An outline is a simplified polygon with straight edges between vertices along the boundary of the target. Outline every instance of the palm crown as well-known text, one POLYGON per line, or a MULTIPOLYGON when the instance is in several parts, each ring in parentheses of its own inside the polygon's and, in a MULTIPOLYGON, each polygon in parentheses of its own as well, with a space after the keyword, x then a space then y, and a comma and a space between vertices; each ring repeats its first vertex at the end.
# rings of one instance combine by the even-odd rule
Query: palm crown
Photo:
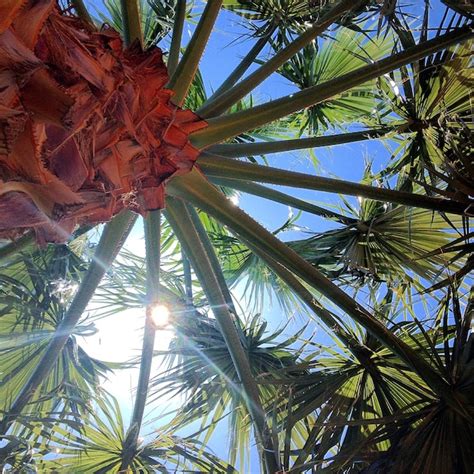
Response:
POLYGON ((1 436, 0 461, 7 471, 67 469, 76 472, 149 472, 192 469, 202 472, 244 472, 250 447, 255 438, 261 472, 471 472, 474 435, 471 269, 473 265, 469 218, 474 210, 470 58, 472 9, 467 2, 448 2, 439 25, 430 18, 429 1, 413 25, 403 6, 391 1, 209 0, 202 5, 184 1, 107 0, 99 18, 94 18, 83 1, 11 0, 0 7, 0 195, 1 235, 9 240, 0 249, 1 436), (94 359, 81 345, 79 338, 94 332, 93 318, 107 318, 132 307, 143 308, 144 327, 142 356, 126 365, 139 365, 139 377, 129 427, 122 421, 121 406, 100 386, 106 376, 125 367, 94 359), (271 154, 301 150, 310 159, 319 148, 370 140, 379 140, 392 148, 380 172, 360 157, 363 180, 356 182, 309 173, 269 165, 271 154), (200 62, 219 15, 225 11, 248 28, 252 46, 225 81, 210 92, 200 62), (272 233, 231 200, 239 192, 299 210, 272 233), (143 441, 145 405, 170 396, 183 396, 184 403, 167 426, 154 426, 154 436, 143 441), (153 365, 156 330, 155 309, 166 303, 176 333, 159 370, 153 365), (286 325, 270 335, 262 316, 244 314, 264 308, 274 296, 284 322, 296 309, 306 319, 289 338, 286 325), (288 80, 293 93, 257 104, 255 92, 268 79, 288 80), (144 258, 123 249, 139 213, 143 215, 146 254, 144 258), (226 417, 230 420, 229 454, 219 459, 207 445, 226 417), (301 214, 318 223, 291 240, 280 239, 282 232, 295 230, 301 214), (330 204, 306 199, 300 190, 333 193, 330 204), (188 22, 196 24, 191 40, 183 47, 183 29, 188 22), (234 295, 239 292, 250 301, 247 308, 239 308, 234 295), (108 220, 98 238, 93 226, 108 220), (330 335, 319 338, 316 327, 330 335), (191 436, 177 436, 183 427, 191 436))

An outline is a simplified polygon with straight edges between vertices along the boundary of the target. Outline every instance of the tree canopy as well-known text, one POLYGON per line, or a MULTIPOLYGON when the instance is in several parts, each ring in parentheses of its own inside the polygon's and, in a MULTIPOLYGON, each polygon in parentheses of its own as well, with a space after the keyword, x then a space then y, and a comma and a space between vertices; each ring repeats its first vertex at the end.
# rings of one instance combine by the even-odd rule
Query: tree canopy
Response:
MULTIPOLYGON (((470 225, 474 210, 474 164, 471 56, 474 12, 470 1, 429 0, 409 5, 397 0, 104 0, 103 4, 81 0, 7 0, 0 7, 0 462, 3 472, 136 472, 389 473, 470 474, 474 469, 473 234, 470 225), (124 334, 118 316, 129 311, 142 322, 142 354, 117 363, 96 357, 87 342, 105 320, 108 330, 124 334), (132 404, 126 406, 103 386, 128 370, 138 373, 132 404), (151 415, 170 399, 176 406, 164 418, 151 415), (164 333, 172 334, 166 348, 157 348, 164 333)), ((117 344, 115 355, 130 353, 117 344)))

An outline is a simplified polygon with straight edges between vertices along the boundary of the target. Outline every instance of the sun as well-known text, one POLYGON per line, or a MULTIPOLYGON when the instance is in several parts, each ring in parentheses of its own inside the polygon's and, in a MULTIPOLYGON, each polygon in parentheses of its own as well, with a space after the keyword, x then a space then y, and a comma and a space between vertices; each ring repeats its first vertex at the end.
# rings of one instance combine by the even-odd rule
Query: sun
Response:
MULTIPOLYGON (((133 359, 141 351, 143 332, 143 317, 145 313, 145 308, 132 308, 116 313, 113 318, 101 318, 93 320, 96 331, 94 334, 84 338, 83 346, 87 353, 92 357, 111 362, 123 362, 133 359)), ((169 317, 171 310, 163 305, 161 309, 156 312, 158 324, 154 323, 159 333, 155 339, 154 350, 167 350, 170 343, 174 336, 174 332, 169 324, 166 320, 166 312, 169 317), (166 307, 166 311, 162 309, 166 307)), ((138 370, 134 369, 137 373, 138 377, 138 370)))
POLYGON ((154 326, 157 330, 164 329, 168 328, 170 324, 170 311, 167 305, 161 304, 155 304, 150 307, 150 317, 154 326))

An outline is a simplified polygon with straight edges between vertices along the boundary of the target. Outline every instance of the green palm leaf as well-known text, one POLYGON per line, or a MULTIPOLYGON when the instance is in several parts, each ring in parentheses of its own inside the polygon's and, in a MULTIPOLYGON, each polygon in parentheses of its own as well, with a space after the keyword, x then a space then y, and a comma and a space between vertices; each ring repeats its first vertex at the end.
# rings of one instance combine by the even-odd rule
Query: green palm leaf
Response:
MULTIPOLYGON (((6 412, 38 365, 63 318, 69 301, 82 277, 85 261, 69 247, 57 246, 24 254, 18 259, 2 269, 0 276, 0 352, 2 359, 0 393, 2 402, 1 411, 6 412)), ((42 381, 40 389, 31 400, 27 412, 47 414, 58 409, 81 416, 85 405, 99 385, 101 380, 113 366, 90 357, 77 342, 77 337, 86 337, 95 333, 93 324, 84 322, 76 327, 75 331, 68 339, 57 362, 47 378, 42 381)))
MULTIPOLYGON (((330 80, 342 74, 347 73, 384 56, 394 47, 393 39, 388 35, 372 38, 365 38, 356 31, 343 28, 338 31, 333 39, 328 39, 309 44, 304 48, 281 68, 279 73, 300 89, 304 89, 330 80)), ((326 129, 356 122, 373 121, 375 116, 383 115, 382 105, 379 100, 379 95, 375 85, 375 80, 356 87, 332 99, 308 108, 301 114, 294 115, 294 120, 298 123, 301 132, 306 131, 311 134, 315 134, 326 129)))
MULTIPOLYGON (((48 435, 48 449, 55 454, 53 458, 48 460, 40 458, 37 463, 40 468, 46 470, 65 469, 80 473, 96 472, 111 473, 121 472, 120 468, 126 447, 126 430, 120 408, 116 400, 109 396, 105 398, 96 400, 96 409, 91 415, 86 424, 76 431, 70 431, 56 426, 52 434, 48 435)), ((202 450, 201 445, 196 440, 174 437, 168 430, 164 429, 157 432, 155 437, 141 443, 132 458, 130 469, 135 472, 169 472, 176 468, 180 470, 195 469, 199 472, 211 472, 222 473, 233 472, 232 468, 211 453, 202 450)))

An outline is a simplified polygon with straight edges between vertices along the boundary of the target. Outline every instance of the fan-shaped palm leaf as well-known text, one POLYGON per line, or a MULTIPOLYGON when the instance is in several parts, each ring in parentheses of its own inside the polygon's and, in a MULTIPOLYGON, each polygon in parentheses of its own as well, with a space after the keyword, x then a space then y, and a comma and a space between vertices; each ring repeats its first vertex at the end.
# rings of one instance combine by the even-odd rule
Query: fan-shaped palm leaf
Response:
MULTIPOLYGON (((245 458, 245 449, 250 439, 250 426, 244 403, 244 395, 241 390, 237 374, 225 342, 214 320, 197 312, 192 320, 186 314, 175 319, 176 335, 170 346, 169 351, 163 352, 168 356, 167 368, 153 379, 156 396, 179 394, 185 398, 186 402, 177 415, 180 423, 189 423, 199 418, 203 426, 208 438, 217 428, 219 419, 228 417, 231 442, 229 448, 231 463, 235 463, 235 456, 239 452, 241 461, 245 458)), ((253 375, 258 380, 260 376, 274 374, 283 369, 289 369, 296 364, 297 354, 291 347, 298 339, 304 329, 286 340, 277 342, 285 327, 271 334, 267 334, 267 326, 257 314, 246 323, 236 320, 241 336, 242 343, 248 355, 253 375)), ((279 391, 278 387, 264 384, 259 387, 263 405, 271 405, 279 391)))
MULTIPOLYGON (((278 72, 301 90, 327 81, 386 55, 393 47, 393 39, 389 35, 372 38, 365 38, 358 32, 344 28, 337 32, 332 42, 327 40, 315 42, 309 44, 282 66, 278 72)), ((374 81, 361 85, 329 100, 308 108, 301 114, 297 114, 294 118, 299 124, 300 132, 306 131, 310 134, 315 134, 330 127, 335 127, 356 122, 372 121, 375 116, 382 115, 383 111, 376 112, 383 105, 377 100, 379 95, 376 89, 374 81)))
POLYGON ((413 134, 411 139, 401 145, 394 162, 384 173, 402 172, 401 176, 405 189, 411 189, 414 180, 424 182, 428 179, 428 184, 435 186, 438 182, 436 170, 441 170, 449 166, 450 144, 455 150, 457 139, 445 140, 446 131, 450 130, 454 137, 459 134, 472 133, 472 99, 471 95, 472 81, 470 74, 470 42, 466 45, 451 49, 442 55, 434 55, 416 65, 421 69, 419 73, 409 78, 393 75, 389 82, 382 84, 386 98, 392 102, 394 111, 407 122, 413 134), (402 95, 401 83, 404 87, 411 89, 410 96, 402 95))
MULTIPOLYGON (((127 448, 126 437, 126 430, 120 409, 117 402, 110 397, 96 400, 97 408, 83 426, 77 431, 63 429, 57 425, 52 434, 48 434, 48 443, 47 448, 54 454, 51 459, 40 458, 37 466, 44 470, 67 469, 79 473, 96 472, 118 473, 127 448)), ((222 473, 233 472, 232 468, 212 454, 202 450, 201 444, 191 439, 177 438, 164 429, 156 433, 154 438, 140 444, 137 450, 133 453, 130 467, 133 471, 142 472, 169 472, 168 469, 173 470, 197 469, 197 472, 211 472, 222 473)))
MULTIPOLYGON (((65 316, 68 303, 75 292, 82 276, 85 263, 72 249, 65 246, 58 246, 17 256, 18 260, 3 268, 0 274, 0 353, 2 359, 0 393, 3 413, 8 413, 12 403, 17 397, 43 357, 48 345, 65 316)), ((95 332, 93 324, 84 322, 76 327, 73 333, 69 337, 53 369, 41 384, 31 401, 27 412, 36 414, 41 413, 47 414, 58 409, 81 416, 85 405, 112 366, 90 357, 77 342, 77 336, 85 337, 95 332)), ((16 412, 15 417, 25 416, 16 412)))

